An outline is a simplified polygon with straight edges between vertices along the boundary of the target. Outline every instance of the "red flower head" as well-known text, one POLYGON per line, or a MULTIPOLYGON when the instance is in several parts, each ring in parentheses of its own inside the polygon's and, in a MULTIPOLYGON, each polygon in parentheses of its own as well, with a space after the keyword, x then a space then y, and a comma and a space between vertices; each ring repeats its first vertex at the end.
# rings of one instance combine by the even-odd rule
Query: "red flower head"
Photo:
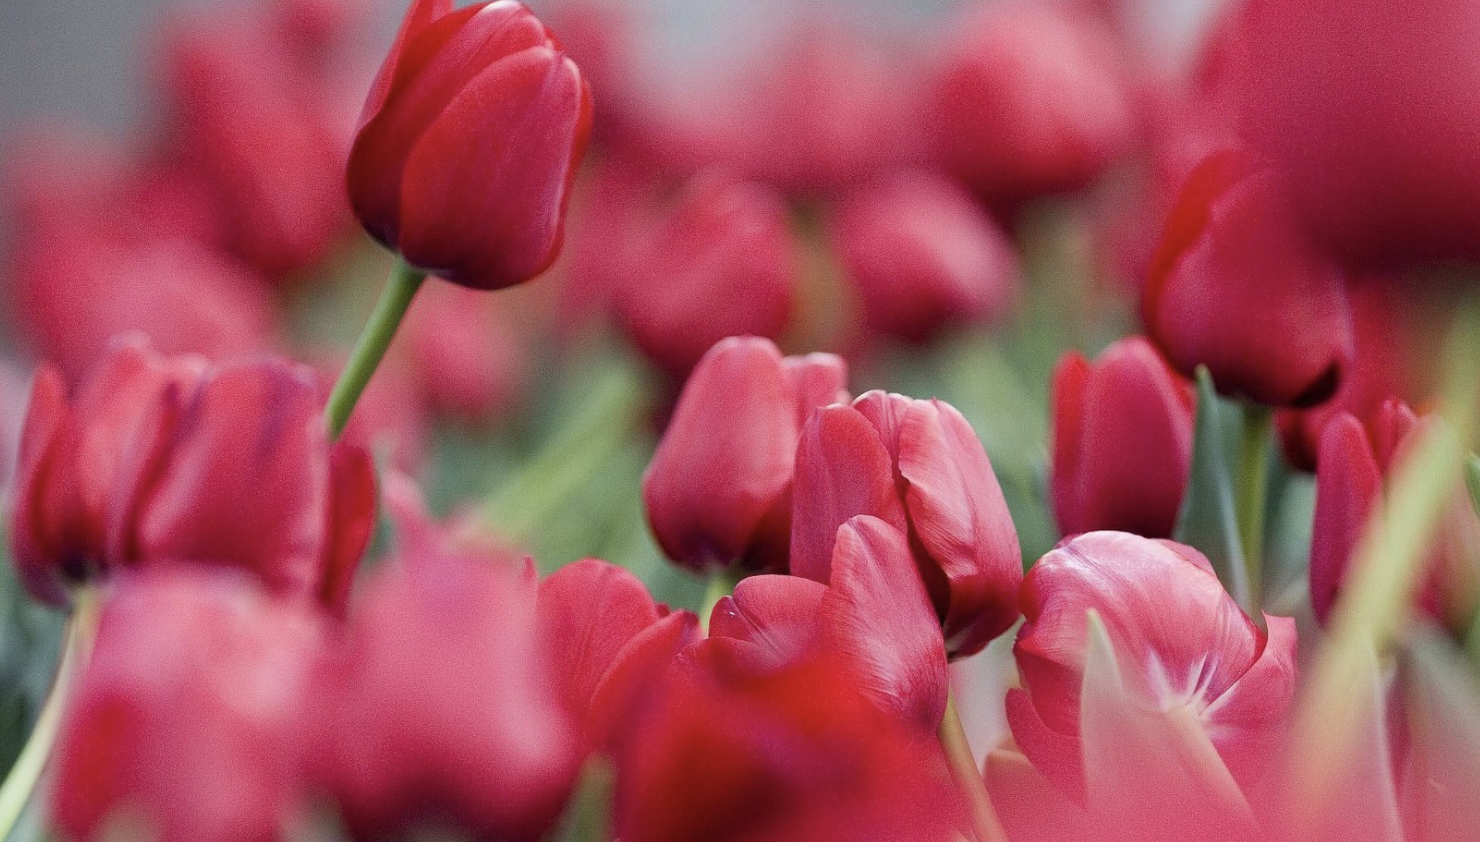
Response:
POLYGON ((1281 184, 1273 171, 1258 169, 1245 153, 1229 149, 1206 158, 1189 177, 1170 216, 1144 290, 1142 312, 1147 334, 1179 371, 1190 378, 1198 365, 1207 365, 1220 392, 1275 406, 1310 406, 1331 398, 1352 355, 1352 330, 1341 272, 1304 241, 1290 216, 1281 184))
MULTIPOLYGON (((1366 428, 1351 413, 1338 413, 1325 426, 1321 439, 1316 482, 1317 491, 1309 568, 1311 603, 1318 619, 1324 622, 1329 616, 1368 519, 1381 511, 1383 482, 1407 450, 1439 420, 1435 418, 1418 419, 1407 405, 1391 399, 1369 418, 1366 428)), ((1450 503, 1429 552, 1429 578, 1421 596, 1425 610, 1454 629, 1468 629, 1480 600, 1480 522, 1467 495, 1460 491, 1450 503)))
POLYGON ((845 362, 827 353, 783 358, 773 343, 761 338, 739 337, 722 340, 704 356, 686 383, 669 426, 644 477, 643 494, 652 530, 669 558, 696 571, 741 563, 747 570, 786 570, 791 530, 791 489, 799 432, 814 408, 847 399, 845 362))
POLYGON ((1193 433, 1193 398, 1188 384, 1173 373, 1145 338, 1131 337, 1114 343, 1092 364, 1076 351, 1066 354, 1055 369, 1052 385, 1054 427, 1052 493, 1054 512, 1062 533, 1068 535, 1106 529, 1131 532, 1153 538, 1170 537, 1189 476, 1193 433))
POLYGON ((1016 594, 1023 573, 1016 531, 987 454, 966 419, 949 404, 872 391, 856 399, 851 406, 834 405, 818 411, 804 428, 798 449, 793 494, 792 573, 828 584, 838 527, 857 514, 873 515, 908 536, 915 560, 944 631, 947 649, 953 658, 974 654, 1017 620, 1016 594))
POLYGON ((866 322, 871 331, 913 342, 924 342, 948 326, 995 320, 1005 315, 1015 296, 1020 279, 1017 258, 1005 233, 957 185, 943 178, 922 173, 904 173, 860 190, 843 203, 834 221, 833 239, 848 280, 861 299, 866 322))
POLYGON ((348 444, 329 446, 323 428, 317 385, 311 372, 277 359, 210 367, 200 357, 163 358, 137 343, 119 345, 69 402, 60 376, 48 368, 39 373, 24 432, 14 514, 16 563, 35 596, 51 602, 65 602, 65 586, 107 569, 189 562, 238 566, 257 574, 274 592, 341 608, 374 523, 374 472, 366 451, 348 444))
POLYGON ((110 839, 110 825, 140 821, 159 842, 256 842, 280 839, 302 805, 299 758, 305 744, 301 704, 322 645, 318 615, 267 597, 241 572, 181 565, 121 575, 104 609, 94 650, 70 701, 53 764, 52 815, 67 839, 110 839))
POLYGON ((776 339, 789 322, 797 270, 790 218, 781 197, 769 188, 712 173, 694 178, 680 198, 626 262, 626 282, 618 297, 618 311, 639 349, 673 377, 683 378, 715 343, 729 336, 750 335, 776 339))
POLYGON ((1268 771, 1272 754, 1281 742, 1295 687, 1296 632, 1293 619, 1266 616, 1267 634, 1254 625, 1226 593, 1205 558, 1188 546, 1115 532, 1092 532, 1068 540, 1039 560, 1024 582, 1021 598, 1024 619, 1014 649, 1023 687, 1009 691, 1006 710, 1014 739, 1041 774, 1083 803, 1086 774, 1094 775, 1081 729, 1089 714, 1081 715, 1091 611, 1108 633, 1125 693, 1132 707, 1190 719, 1240 783, 1249 784, 1268 771))
POLYGON ((488 290, 519 284, 545 271, 560 249, 567 197, 590 130, 591 102, 588 86, 554 37, 526 7, 512 0, 485 2, 454 10, 451 0, 415 0, 367 99, 348 163, 350 201, 368 232, 415 267, 467 287, 488 290))

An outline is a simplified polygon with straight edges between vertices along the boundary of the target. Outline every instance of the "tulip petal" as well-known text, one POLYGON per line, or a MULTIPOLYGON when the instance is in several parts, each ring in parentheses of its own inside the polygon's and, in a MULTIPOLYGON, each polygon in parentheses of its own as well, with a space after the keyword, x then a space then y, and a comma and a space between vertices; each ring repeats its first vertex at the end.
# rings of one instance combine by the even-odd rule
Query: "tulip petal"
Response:
POLYGON ((400 68, 402 56, 408 43, 434 21, 448 15, 452 10, 454 0, 414 0, 408 9, 386 58, 373 82, 362 111, 357 128, 361 129, 376 116, 384 104, 400 68))
POLYGON ((1381 477, 1367 433, 1357 419, 1347 413, 1341 413, 1327 422, 1321 438, 1309 568, 1311 605, 1318 619, 1325 620, 1330 612, 1366 521, 1379 503, 1381 477))
POLYGON ((658 621, 657 607, 643 583, 629 571, 598 559, 586 559, 563 567, 539 584, 536 634, 555 684, 574 713, 584 712, 590 705, 593 692, 620 650, 639 632, 658 621))
POLYGON ((11 544, 18 573, 32 596, 53 605, 64 606, 68 603, 68 593, 58 574, 64 573, 67 551, 53 526, 58 513, 75 510, 71 502, 76 492, 63 486, 68 474, 56 462, 66 456, 57 451, 71 420, 65 386, 60 371, 45 364, 36 373, 25 419, 15 480, 14 507, 11 519, 11 544))
POLYGON ((1084 842, 1098 838, 1099 829, 1092 824, 1082 808, 1052 786, 1048 779, 1037 771, 1022 753, 1005 749, 991 751, 986 760, 984 774, 992 804, 1009 839, 1015 842, 1084 842))
POLYGON ((325 549, 322 580, 320 586, 320 601, 336 613, 343 615, 360 561, 373 535, 376 521, 376 478, 373 460, 365 448, 342 441, 332 448, 330 455, 330 481, 327 543, 325 549))
POLYGON ((661 683, 661 678, 682 652, 699 637, 698 617, 689 611, 676 611, 652 624, 631 638, 616 655, 591 694, 589 709, 585 713, 585 738, 588 749, 613 750, 625 735, 631 724, 638 719, 638 712, 661 683))
POLYGON ((815 648, 819 641, 820 624, 819 618, 828 588, 814 581, 795 576, 761 575, 748 577, 737 584, 732 595, 721 599, 711 615, 709 633, 711 638, 727 638, 752 644, 757 669, 771 668, 795 661, 815 648))
POLYGON ((1086 422, 1085 393, 1091 372, 1090 363, 1077 351, 1069 351, 1057 362, 1051 378, 1053 450, 1052 454, 1051 503, 1061 533, 1071 535, 1088 530, 1081 527, 1089 520, 1083 513, 1086 507, 1085 481, 1083 471, 1084 456, 1088 451, 1084 444, 1083 430, 1086 422))
POLYGON ((848 375, 847 363, 842 357, 827 353, 813 353, 801 356, 790 356, 783 359, 783 374, 794 400, 797 411, 797 428, 801 429, 810 419, 816 409, 836 403, 843 403, 849 400, 847 385, 848 375))

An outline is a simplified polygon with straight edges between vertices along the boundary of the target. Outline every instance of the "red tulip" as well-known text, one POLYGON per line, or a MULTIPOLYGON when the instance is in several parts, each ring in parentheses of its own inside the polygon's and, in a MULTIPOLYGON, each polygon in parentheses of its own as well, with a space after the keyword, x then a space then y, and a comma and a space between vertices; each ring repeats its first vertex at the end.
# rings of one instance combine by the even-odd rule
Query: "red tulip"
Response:
POLYGON ((1352 355, 1352 327, 1340 272, 1302 239, 1290 214, 1280 182, 1274 172, 1258 169, 1246 154, 1229 149, 1209 156, 1191 173, 1169 218, 1145 288, 1141 307, 1147 334, 1180 372, 1190 377, 1198 365, 1207 365, 1220 392, 1275 406, 1311 406, 1331 398, 1352 355))
POLYGON ((1086 650, 1090 643, 1089 614, 1093 612, 1108 634, 1127 701, 1114 706, 1186 716, 1184 724, 1146 722, 1148 729, 1180 728, 1180 736, 1208 745, 1241 785, 1259 781, 1281 741, 1295 686, 1296 631, 1293 619, 1265 616, 1267 634, 1254 625, 1222 587, 1205 558, 1187 546, 1115 532, 1093 532, 1070 539, 1040 559, 1025 580, 1020 601, 1025 619, 1014 648, 1023 687, 1009 691, 1006 710, 1015 741, 1040 773, 1083 804, 1087 776, 1097 776, 1083 729, 1091 720, 1081 714, 1086 676, 1086 650))
POLYGON ((694 179, 674 205, 627 261, 626 282, 618 296, 618 312, 636 344, 651 360, 675 377, 684 377, 714 344, 729 336, 752 335, 775 339, 789 323, 797 271, 789 214, 780 196, 768 188, 711 173, 694 179))
POLYGON ((71 697, 52 764, 51 813, 66 839, 99 840, 113 837, 120 826, 144 825, 159 842, 256 842, 283 839, 290 821, 299 818, 303 788, 299 762, 306 741, 300 707, 323 642, 318 617, 267 597, 241 572, 181 566, 121 576, 104 609, 94 650, 71 697))
POLYGON ((848 281, 862 300, 865 322, 873 332, 921 343, 950 326, 996 320, 1004 316, 1014 300, 1019 282, 1019 266, 1007 235, 958 187, 943 178, 922 173, 904 173, 858 191, 843 203, 834 221, 833 240, 848 281))
POLYGON ((1016 593, 1023 574, 1016 532, 988 456, 967 421, 953 407, 937 400, 922 401, 876 391, 861 396, 850 406, 831 406, 818 411, 804 428, 797 452, 793 499, 791 572, 823 583, 829 582, 838 527, 857 514, 873 515, 909 536, 917 565, 944 631, 947 649, 953 659, 973 654, 1017 620, 1016 593))
POLYGON ((1092 365, 1076 351, 1062 357, 1053 375, 1053 471, 1051 487, 1054 510, 1061 532, 1067 535, 1106 529, 1126 531, 1154 538, 1171 537, 1190 471, 1193 430, 1193 398, 1188 384, 1177 377, 1144 338, 1132 337, 1111 344, 1092 365))
POLYGON ((783 358, 771 341, 751 336, 721 340, 701 360, 686 383, 669 426, 643 479, 643 495, 653 532, 669 558, 696 571, 740 564, 749 570, 786 569, 791 529, 791 485, 800 428, 814 409, 846 398, 846 365, 840 358, 822 354, 783 358))
POLYGON ((349 159, 348 178, 351 203, 369 233, 414 266, 468 288, 495 289, 521 283, 545 271, 560 249, 566 200, 590 130, 591 102, 587 85, 551 33, 524 6, 512 0, 496 0, 454 10, 451 0, 414 0, 367 100, 349 159))
MULTIPOLYGON (((1370 417, 1366 429, 1351 413, 1337 413, 1325 426, 1320 443, 1309 573, 1312 608, 1320 621, 1327 621, 1368 519, 1381 513, 1384 478, 1430 426, 1440 423, 1437 418, 1420 419, 1402 402, 1391 399, 1370 417)), ((1441 622, 1461 631, 1469 628, 1480 600, 1480 523, 1467 495, 1460 491, 1449 504, 1429 551, 1428 580, 1421 597, 1425 610, 1441 622)))
POLYGON ((859 515, 839 528, 832 566, 832 585, 824 587, 806 578, 776 575, 752 577, 739 582, 733 595, 719 600, 711 620, 709 644, 728 651, 722 657, 743 663, 748 670, 762 671, 805 660, 821 651, 830 652, 850 672, 854 685, 879 707, 921 727, 923 733, 934 733, 944 714, 948 690, 944 643, 937 618, 916 568, 905 535, 877 518, 859 515))
POLYGON ((1113 33, 1090 12, 1067 3, 1017 3, 971 5, 952 28, 932 98, 935 140, 939 157, 949 171, 994 204, 1010 204, 1045 194, 1081 189, 1093 182, 1107 166, 1127 151, 1137 132, 1132 96, 1113 33))

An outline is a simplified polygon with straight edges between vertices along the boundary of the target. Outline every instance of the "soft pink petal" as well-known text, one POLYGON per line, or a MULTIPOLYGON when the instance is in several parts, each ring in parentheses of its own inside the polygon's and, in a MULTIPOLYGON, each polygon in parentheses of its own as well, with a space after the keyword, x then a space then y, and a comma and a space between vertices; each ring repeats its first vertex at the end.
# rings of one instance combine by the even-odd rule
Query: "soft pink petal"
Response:
POLYGON ((536 633, 542 656, 551 671, 554 683, 571 709, 578 717, 590 706, 592 694, 620 650, 638 633, 659 620, 656 605, 643 583, 628 571, 598 559, 586 559, 563 567, 539 584, 536 633))

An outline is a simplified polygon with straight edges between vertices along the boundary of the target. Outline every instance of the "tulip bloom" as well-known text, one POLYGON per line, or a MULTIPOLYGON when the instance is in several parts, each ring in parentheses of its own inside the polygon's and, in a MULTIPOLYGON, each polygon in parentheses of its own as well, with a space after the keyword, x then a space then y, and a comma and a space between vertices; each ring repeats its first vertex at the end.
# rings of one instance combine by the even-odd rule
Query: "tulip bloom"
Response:
POLYGON ((1131 337, 1114 343, 1092 364, 1076 351, 1064 355, 1055 370, 1052 383, 1053 453, 1052 502, 1061 533, 1068 535, 1106 529, 1126 531, 1153 538, 1171 537, 1189 474, 1193 434, 1193 398, 1188 384, 1177 377, 1143 337, 1131 337))
POLYGON ((34 595, 52 603, 66 602, 66 587, 109 569, 185 562, 237 566, 255 573, 276 593, 341 608, 374 523, 374 472, 367 451, 348 444, 330 447, 321 428, 319 388, 311 372, 277 359, 210 367, 200 358, 163 358, 138 343, 119 346, 70 401, 59 375, 45 368, 38 376, 24 432, 14 514, 16 564, 34 595))
MULTIPOLYGON (((1350 413, 1339 413, 1326 424, 1322 435, 1316 479, 1316 500, 1309 567, 1311 603, 1318 620, 1327 621, 1368 519, 1381 513, 1384 476, 1388 476, 1403 455, 1436 419, 1420 419, 1402 402, 1390 399, 1364 426, 1350 413)), ((1458 492, 1445 513, 1429 551, 1428 580, 1420 598, 1426 611, 1450 628, 1468 630, 1480 601, 1480 522, 1467 495, 1458 492)))
POLYGON ((846 399, 846 362, 827 353, 783 358, 773 342, 755 337, 739 337, 721 340, 701 360, 686 383, 671 420, 642 482, 649 524, 668 558, 699 572, 741 564, 746 570, 786 570, 791 530, 791 486, 800 430, 815 408, 846 399))
POLYGON ((348 180, 352 206, 371 235, 419 270, 474 289, 496 289, 520 283, 541 273, 555 260, 561 242, 566 200, 590 130, 591 102, 587 85, 551 33, 521 4, 508 0, 481 3, 454 10, 451 0, 415 0, 367 99, 349 159, 348 180))
POLYGON ((1341 273, 1303 240, 1291 216, 1277 175, 1257 168, 1245 153, 1227 149, 1206 158, 1189 177, 1170 216, 1144 290, 1142 312, 1147 334, 1178 371, 1191 378, 1197 365, 1207 365, 1220 392, 1274 406, 1311 406, 1331 398, 1352 355, 1352 329, 1341 273))
POLYGON ((103 611, 94 649, 69 702, 54 760, 51 813, 66 839, 108 839, 121 823, 140 821, 159 842, 235 842, 282 839, 288 823, 298 815, 303 787, 298 760, 306 742, 300 708, 323 644, 319 616, 265 596, 241 571, 179 566, 123 574, 103 611))
POLYGON ((1101 741, 1121 727, 1091 716, 1090 703, 1112 702, 1118 707, 1162 712, 1165 718, 1144 725, 1195 743, 1185 747, 1189 757, 1205 748, 1243 786, 1258 781, 1282 739, 1295 688, 1296 631, 1293 619, 1265 615, 1267 634, 1254 625, 1222 587, 1206 559, 1190 547, 1116 532, 1092 532, 1070 539, 1040 559, 1025 580, 1020 600, 1025 620, 1014 647, 1023 687, 1008 692, 1007 713, 1015 741, 1036 769, 1071 798, 1084 803, 1087 778, 1095 780, 1097 759, 1115 752, 1101 741), (1087 655, 1091 611, 1108 635, 1121 685, 1109 699, 1088 698, 1087 655), (1085 732, 1090 727, 1112 727, 1110 732, 1085 732))
POLYGON ((635 343, 651 360, 677 379, 686 375, 715 343, 729 336, 752 335, 776 339, 790 320, 797 269, 789 214, 780 196, 767 187, 711 173, 696 178, 625 263, 626 282, 618 297, 619 315, 635 343))
POLYGON ((915 560, 945 634, 947 650, 954 659, 975 653, 1017 620, 1016 593, 1022 578, 1022 564, 1016 532, 987 454, 966 419, 948 404, 873 391, 859 397, 851 406, 834 405, 816 412, 803 430, 797 453, 793 494, 792 573, 829 584, 838 527, 857 514, 872 515, 909 536, 915 560))
POLYGON ((1006 314, 1020 283, 1018 260, 1006 235, 964 191, 946 179, 921 173, 908 173, 860 190, 844 201, 833 221, 832 239, 849 282, 861 300, 867 326, 873 332, 913 342, 924 342, 948 326, 997 320, 1006 314))

